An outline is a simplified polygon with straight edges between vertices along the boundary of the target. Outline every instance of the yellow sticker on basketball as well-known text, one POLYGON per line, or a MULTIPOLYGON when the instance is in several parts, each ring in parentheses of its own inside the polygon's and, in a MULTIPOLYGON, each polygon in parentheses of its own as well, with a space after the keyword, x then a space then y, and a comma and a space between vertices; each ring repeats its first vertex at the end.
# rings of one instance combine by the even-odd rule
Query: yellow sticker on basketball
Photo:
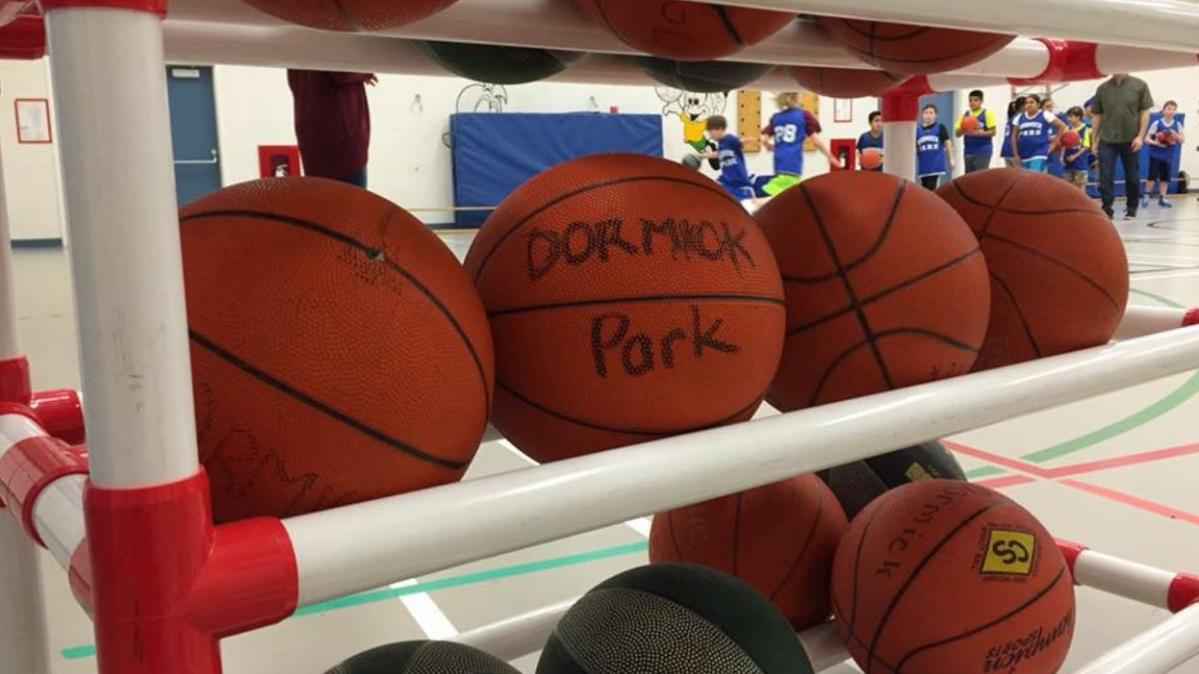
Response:
POLYGON ((1029 533, 998 529, 989 531, 987 547, 981 571, 985 574, 1029 575, 1032 571, 1036 544, 1035 536, 1029 533))
POLYGON ((930 474, 924 466, 918 463, 912 463, 907 470, 905 474, 909 481, 913 482, 928 481, 936 478, 931 474, 930 474))

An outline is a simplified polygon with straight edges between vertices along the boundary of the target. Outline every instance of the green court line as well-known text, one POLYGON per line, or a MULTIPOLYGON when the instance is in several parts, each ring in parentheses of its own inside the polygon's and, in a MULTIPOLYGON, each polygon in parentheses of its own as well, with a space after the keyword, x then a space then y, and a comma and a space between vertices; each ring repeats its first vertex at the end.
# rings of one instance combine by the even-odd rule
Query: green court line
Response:
MULTIPOLYGON (((1070 440, 1020 456, 1020 458, 1035 463, 1043 463, 1075 453, 1122 435, 1145 425, 1176 409, 1199 394, 1199 371, 1177 389, 1161 399, 1128 417, 1119 420, 1104 427, 1070 440)), ((1130 289, 1131 293, 1145 297, 1172 308, 1184 308, 1184 306, 1168 298, 1142 290, 1130 289)), ((967 478, 974 479, 1007 474, 1005 470, 991 466, 968 471, 967 478)))
MULTIPOLYGON (((633 543, 605 548, 598 550, 503 567, 424 582, 399 588, 390 588, 362 593, 302 608, 293 615, 293 619, 311 615, 344 610, 355 607, 394 600, 407 595, 433 592, 478 584, 491 581, 569 567, 646 552, 648 548, 648 541, 633 543)), ((92 657, 97 653, 94 645, 65 648, 60 652, 66 660, 77 660, 92 657)))

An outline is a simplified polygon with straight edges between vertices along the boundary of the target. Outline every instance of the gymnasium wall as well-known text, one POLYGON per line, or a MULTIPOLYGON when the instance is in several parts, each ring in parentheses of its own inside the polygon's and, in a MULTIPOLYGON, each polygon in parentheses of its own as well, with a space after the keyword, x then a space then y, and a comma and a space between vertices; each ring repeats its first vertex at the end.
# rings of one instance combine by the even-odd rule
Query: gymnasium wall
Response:
MULTIPOLYGON (((51 98, 48 73, 48 62, 44 59, 36 61, 0 61, 0 154, 3 158, 3 171, 12 238, 20 240, 52 240, 61 238, 63 230, 63 211, 58 166, 57 145, 18 144, 14 102, 14 98, 51 98)), ((51 119, 56 122, 55 108, 51 100, 51 119)))

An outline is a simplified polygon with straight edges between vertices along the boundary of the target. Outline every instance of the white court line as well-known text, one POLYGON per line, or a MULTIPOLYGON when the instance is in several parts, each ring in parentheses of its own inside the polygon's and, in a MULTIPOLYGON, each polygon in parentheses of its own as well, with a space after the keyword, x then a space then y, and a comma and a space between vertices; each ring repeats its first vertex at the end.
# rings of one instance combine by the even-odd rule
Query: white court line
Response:
MULTIPOLYGON (((460 632, 427 593, 416 593, 400 597, 400 600, 429 640, 445 640, 457 636, 460 632)), ((410 579, 388 586, 392 589, 398 589, 418 584, 418 579, 410 579)))
POLYGON ((1189 270, 1150 272, 1135 275, 1135 282, 1141 282, 1147 280, 1155 280, 1187 277, 1192 276, 1199 275, 1199 269, 1191 269, 1189 270))

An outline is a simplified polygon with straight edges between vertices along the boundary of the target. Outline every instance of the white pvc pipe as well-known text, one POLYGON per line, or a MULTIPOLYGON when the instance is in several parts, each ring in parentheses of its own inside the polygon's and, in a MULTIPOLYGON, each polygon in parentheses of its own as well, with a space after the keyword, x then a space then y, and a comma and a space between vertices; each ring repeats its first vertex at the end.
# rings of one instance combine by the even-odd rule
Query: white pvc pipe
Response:
POLYGON ((884 116, 884 137, 885 141, 884 158, 884 171, 904 179, 914 181, 916 177, 916 121, 886 121, 884 116))
POLYGON ((451 640, 481 650, 503 660, 510 661, 532 654, 542 649, 556 626, 578 599, 575 598, 511 617, 496 623, 459 635, 451 640))
POLYGON ((835 623, 830 621, 799 633, 798 637, 816 673, 833 668, 851 657, 837 633, 835 623))
POLYGON ((1120 341, 1180 328, 1188 314, 1188 310, 1176 308, 1129 305, 1113 339, 1120 341))
POLYGON ((1198 60, 1194 52, 1199 50, 1199 39, 1195 48, 1190 52, 1171 52, 1154 49, 1102 44, 1096 48, 1096 64, 1099 71, 1108 75, 1118 73, 1134 73, 1143 71, 1196 66, 1198 60))
POLYGON ((1188 0, 1009 0, 1002 2, 991 0, 960 0, 948 5, 945 0, 873 0, 855 3, 842 0, 716 0, 721 4, 884 21, 1022 35, 1040 35, 1050 26, 1056 37, 1110 44, 1151 47, 1194 54, 1199 46, 1199 4, 1188 0))
POLYGON ((83 497, 87 479, 87 475, 73 474, 54 481, 43 490, 34 503, 34 522, 38 533, 49 552, 65 571, 70 571, 73 556, 85 539, 85 522, 83 512, 83 497))
POLYGON ((1159 625, 1127 641, 1079 670, 1076 674, 1163 674, 1171 671, 1199 655, 1199 604, 1195 604, 1171 617, 1159 625))
POLYGON ((1074 569, 1074 579, 1077 584, 1093 588, 1159 608, 1169 609, 1169 591, 1176 577, 1176 573, 1086 549, 1077 558, 1074 569))
POLYGON ((104 488, 130 488, 173 482, 195 475, 198 465, 170 131, 160 20, 154 14, 116 9, 72 7, 50 11, 47 19, 52 55, 50 61, 59 114, 61 164, 66 198, 81 359, 81 369, 93 483, 104 488))
POLYGON ((323 601, 445 568, 541 543, 874 455, 1199 367, 1199 326, 986 372, 721 428, 663 439, 561 462, 294 518, 284 522, 297 553, 300 606, 323 601))

